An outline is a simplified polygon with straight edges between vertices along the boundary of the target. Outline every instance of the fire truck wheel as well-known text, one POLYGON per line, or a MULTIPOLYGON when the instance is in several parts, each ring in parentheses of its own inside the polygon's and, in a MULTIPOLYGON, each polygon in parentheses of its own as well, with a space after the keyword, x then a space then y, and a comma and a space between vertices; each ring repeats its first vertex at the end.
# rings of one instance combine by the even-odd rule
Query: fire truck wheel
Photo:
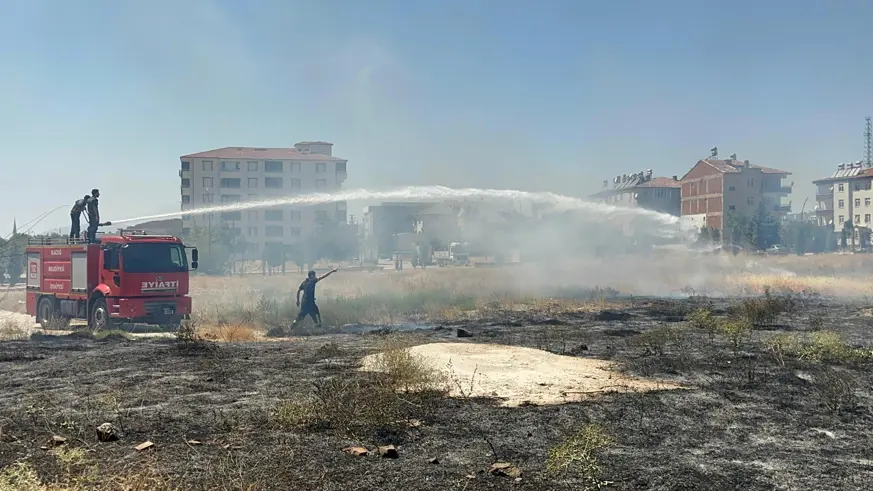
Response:
POLYGON ((69 319, 56 315, 56 311, 53 300, 48 297, 44 297, 39 300, 37 308, 37 321, 43 329, 60 328, 65 328, 69 323, 69 319))
POLYGON ((99 296, 93 303, 91 310, 89 321, 89 325, 92 330, 111 330, 113 326, 113 322, 109 314, 108 307, 105 298, 99 296))

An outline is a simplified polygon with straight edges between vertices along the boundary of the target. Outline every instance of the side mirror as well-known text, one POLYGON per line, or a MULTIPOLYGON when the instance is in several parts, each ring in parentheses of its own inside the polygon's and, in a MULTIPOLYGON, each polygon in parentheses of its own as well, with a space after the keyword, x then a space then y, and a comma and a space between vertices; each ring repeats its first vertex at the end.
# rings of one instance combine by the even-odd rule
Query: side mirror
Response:
POLYGON ((192 249, 191 255, 192 263, 197 263, 199 260, 199 256, 198 249, 194 248, 195 249, 192 249))
POLYGON ((194 260, 196 261, 192 261, 191 265, 191 269, 194 270, 196 270, 198 267, 198 261, 194 260))

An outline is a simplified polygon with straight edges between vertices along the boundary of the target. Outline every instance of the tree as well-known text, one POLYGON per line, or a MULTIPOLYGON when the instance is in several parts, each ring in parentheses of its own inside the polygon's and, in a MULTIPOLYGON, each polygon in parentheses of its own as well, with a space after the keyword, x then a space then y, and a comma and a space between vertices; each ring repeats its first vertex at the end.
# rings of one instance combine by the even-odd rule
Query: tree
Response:
POLYGON ((764 250, 780 242, 780 223, 778 218, 766 210, 762 202, 756 210, 748 222, 747 237, 749 244, 760 250, 764 250))
POLYGON ((850 220, 843 221, 843 248, 846 249, 846 238, 850 239, 851 245, 851 251, 855 249, 854 223, 850 220))
POLYGON ((188 244, 198 248, 199 254, 199 264, 198 271, 210 275, 221 275, 226 273, 232 257, 232 251, 228 244, 223 240, 221 227, 213 227, 211 230, 206 227, 193 227, 189 232, 185 239, 188 244))

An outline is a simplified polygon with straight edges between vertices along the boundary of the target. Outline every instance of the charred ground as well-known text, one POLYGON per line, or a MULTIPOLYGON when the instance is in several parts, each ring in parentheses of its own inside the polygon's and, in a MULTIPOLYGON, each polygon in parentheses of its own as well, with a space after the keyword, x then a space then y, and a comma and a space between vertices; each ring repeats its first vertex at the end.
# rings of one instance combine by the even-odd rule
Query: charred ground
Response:
POLYGON ((32 469, 42 482, 70 488, 165 489, 524 489, 583 489, 603 484, 607 489, 822 490, 873 489, 871 385, 869 315, 864 305, 814 298, 763 298, 744 301, 625 299, 597 312, 548 309, 525 313, 492 310, 475 322, 461 322, 404 334, 405 344, 444 340, 528 346, 567 355, 616 360, 631 374, 665 379, 688 386, 688 390, 596 395, 583 401, 553 406, 498 407, 498 401, 447 397, 434 385, 430 391, 395 395, 382 376, 358 371, 360 358, 383 348, 395 337, 383 331, 353 335, 307 336, 285 342, 215 343, 184 336, 179 339, 132 339, 116 334, 100 340, 67 336, 0 343, 0 467, 5 467, 4 483, 26 482, 32 469), (371 449, 395 444, 399 458, 348 455, 341 450, 354 445, 371 449), (493 462, 509 462, 523 471, 519 479, 488 473, 493 462), (96 427, 108 421, 118 430, 118 441, 98 442, 96 427), (155 445, 140 452, 133 448, 146 440, 155 445), (457 339, 457 328, 465 329, 471 337, 457 339))

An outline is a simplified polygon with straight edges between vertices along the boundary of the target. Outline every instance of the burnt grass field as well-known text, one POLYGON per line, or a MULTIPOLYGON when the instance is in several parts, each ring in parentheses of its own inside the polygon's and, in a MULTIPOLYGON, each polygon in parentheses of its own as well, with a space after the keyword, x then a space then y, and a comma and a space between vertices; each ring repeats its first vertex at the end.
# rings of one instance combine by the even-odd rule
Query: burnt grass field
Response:
POLYGON ((607 393, 556 406, 499 407, 496 400, 449 397, 434 383, 425 391, 397 392, 398 378, 358 371, 360 358, 397 341, 387 329, 368 333, 307 336, 285 341, 214 343, 183 334, 173 339, 133 339, 117 333, 99 340, 84 336, 43 336, 0 343, 0 489, 272 489, 315 490, 380 489, 427 490, 458 489, 775 490, 873 490, 873 411, 871 403, 871 318, 864 305, 817 298, 770 297, 731 301, 696 297, 685 300, 624 299, 599 312, 493 313, 482 319, 404 333, 404 344, 443 341, 521 345, 573 356, 615 360, 630 374, 678 382, 688 389, 645 393, 607 393), (100 442, 96 427, 110 422, 117 440, 100 442), (393 445, 398 455, 381 456, 377 447, 393 445), (369 455, 349 455, 346 447, 365 447, 369 455), (492 473, 495 461, 513 465, 492 473), (143 451, 133 448, 146 441, 154 444, 143 451), (458 327, 471 335, 458 339, 458 327))

